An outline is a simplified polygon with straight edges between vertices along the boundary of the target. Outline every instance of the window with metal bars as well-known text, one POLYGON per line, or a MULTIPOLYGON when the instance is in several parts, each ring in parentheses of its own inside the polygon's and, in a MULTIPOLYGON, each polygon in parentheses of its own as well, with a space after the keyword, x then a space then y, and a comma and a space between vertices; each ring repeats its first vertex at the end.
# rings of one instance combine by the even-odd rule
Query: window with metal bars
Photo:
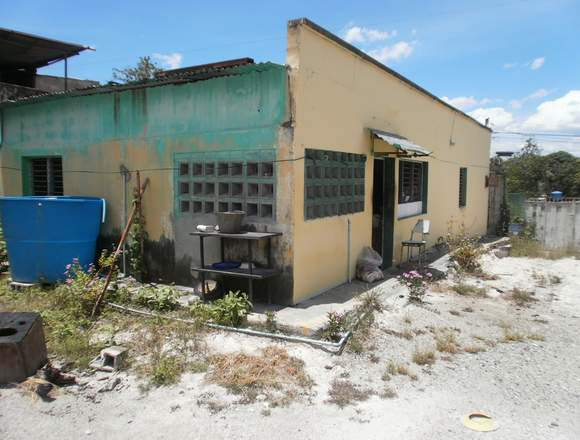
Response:
POLYGON ((34 196, 59 195, 63 195, 63 182, 62 157, 38 157, 36 158, 28 158, 28 190, 29 194, 34 196))
POLYGON ((467 184, 467 168, 462 167, 459 171, 460 171, 459 176, 459 207, 464 207, 466 206, 467 184))
POLYGON ((422 162, 400 161, 399 170, 399 191, 398 200, 399 204, 418 202, 423 200, 423 190, 424 168, 426 167, 426 163, 422 162))

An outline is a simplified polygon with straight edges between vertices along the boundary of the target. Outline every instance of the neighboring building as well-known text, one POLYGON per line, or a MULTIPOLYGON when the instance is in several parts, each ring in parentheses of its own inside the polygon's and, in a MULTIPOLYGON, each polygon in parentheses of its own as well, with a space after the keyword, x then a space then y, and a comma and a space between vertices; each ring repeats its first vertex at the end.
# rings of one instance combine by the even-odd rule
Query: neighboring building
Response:
POLYGON ((63 42, 7 29, 0 28, 0 102, 15 100, 20 98, 100 85, 97 81, 83 80, 68 77, 67 67, 69 58, 89 48, 85 46, 63 42), (37 74, 37 69, 60 61, 64 61, 64 77, 37 74))
MULTIPOLYGON (((489 161, 491 130, 312 22, 302 19, 289 22, 287 66, 270 63, 253 64, 248 60, 189 68, 147 83, 104 87, 30 99, 0 106, 3 132, 0 154, 4 194, 60 193, 102 196, 110 203, 103 238, 110 240, 118 238, 122 223, 124 183, 119 167, 138 170, 151 181, 142 202, 148 231, 147 254, 149 268, 155 277, 191 283, 190 265, 198 263, 197 239, 188 235, 197 225, 215 223, 215 211, 241 209, 248 213, 247 221, 257 229, 282 232, 283 236, 273 240, 273 260, 283 275, 268 282, 275 303, 297 303, 347 281, 363 248, 372 245, 383 255, 386 267, 397 262, 401 240, 407 239, 418 218, 431 219, 430 246, 447 232, 449 221, 463 223, 469 232, 482 234, 486 231, 488 190, 485 184, 489 161)), ((219 256, 217 245, 207 251, 213 259, 219 256)), ((230 257, 246 249, 229 248, 230 257)))

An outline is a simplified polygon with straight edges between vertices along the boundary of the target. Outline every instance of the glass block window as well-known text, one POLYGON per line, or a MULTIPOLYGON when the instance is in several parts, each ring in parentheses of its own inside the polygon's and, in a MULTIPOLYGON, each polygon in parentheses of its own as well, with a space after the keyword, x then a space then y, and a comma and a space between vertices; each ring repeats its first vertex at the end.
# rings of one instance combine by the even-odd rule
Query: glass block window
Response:
POLYGON ((175 179, 176 209, 178 214, 195 216, 213 214, 224 211, 243 210, 251 222, 267 222, 274 221, 276 184, 274 151, 235 151, 216 153, 184 153, 175 155, 175 179))
POLYGON ((365 181, 365 173, 366 155, 314 149, 305 149, 305 220, 349 214, 364 211, 365 181))

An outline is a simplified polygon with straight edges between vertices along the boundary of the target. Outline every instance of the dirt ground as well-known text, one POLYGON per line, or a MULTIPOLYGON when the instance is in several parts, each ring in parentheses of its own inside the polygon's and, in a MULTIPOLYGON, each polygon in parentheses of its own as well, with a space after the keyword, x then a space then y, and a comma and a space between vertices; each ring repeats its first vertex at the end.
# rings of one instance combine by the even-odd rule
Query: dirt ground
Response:
POLYGON ((51 403, 35 399, 18 388, 0 387, 0 439, 122 439, 126 438, 299 439, 485 439, 580 439, 580 261, 569 258, 554 261, 522 258, 497 258, 488 254, 484 259, 484 271, 498 278, 485 280, 472 277, 444 280, 430 290, 423 306, 414 305, 390 291, 379 292, 387 309, 376 316, 376 320, 366 337, 359 336, 340 357, 305 345, 275 342, 233 334, 212 333, 206 337, 210 350, 223 353, 241 351, 252 353, 271 345, 287 348, 289 354, 304 361, 306 372, 314 382, 313 387, 287 406, 275 406, 262 394, 248 404, 218 385, 207 383, 205 373, 185 374, 178 385, 142 391, 136 378, 125 373, 99 373, 82 378, 86 384, 62 389, 51 403), (483 411, 497 422, 497 430, 487 433, 474 432, 463 426, 462 416, 474 411, 483 411), (415 351, 434 352, 434 364, 421 366, 412 361, 415 351), (341 383, 347 391, 340 406, 328 395, 338 391, 336 384, 341 383), (520 299, 526 304, 518 305, 511 297, 514 287, 534 294, 520 299), (483 288, 460 294, 452 291, 451 286, 463 283, 483 288), (354 396, 361 401, 348 402, 354 396))

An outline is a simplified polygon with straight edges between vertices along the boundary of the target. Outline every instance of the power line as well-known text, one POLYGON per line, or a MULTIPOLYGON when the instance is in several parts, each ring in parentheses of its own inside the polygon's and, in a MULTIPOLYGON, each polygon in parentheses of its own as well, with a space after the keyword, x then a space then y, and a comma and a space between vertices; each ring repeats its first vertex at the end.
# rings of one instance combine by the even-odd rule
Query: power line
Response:
POLYGON ((494 131, 493 134, 506 135, 534 136, 551 137, 565 137, 580 138, 580 133, 565 133, 543 132, 531 132, 509 131, 494 131))

